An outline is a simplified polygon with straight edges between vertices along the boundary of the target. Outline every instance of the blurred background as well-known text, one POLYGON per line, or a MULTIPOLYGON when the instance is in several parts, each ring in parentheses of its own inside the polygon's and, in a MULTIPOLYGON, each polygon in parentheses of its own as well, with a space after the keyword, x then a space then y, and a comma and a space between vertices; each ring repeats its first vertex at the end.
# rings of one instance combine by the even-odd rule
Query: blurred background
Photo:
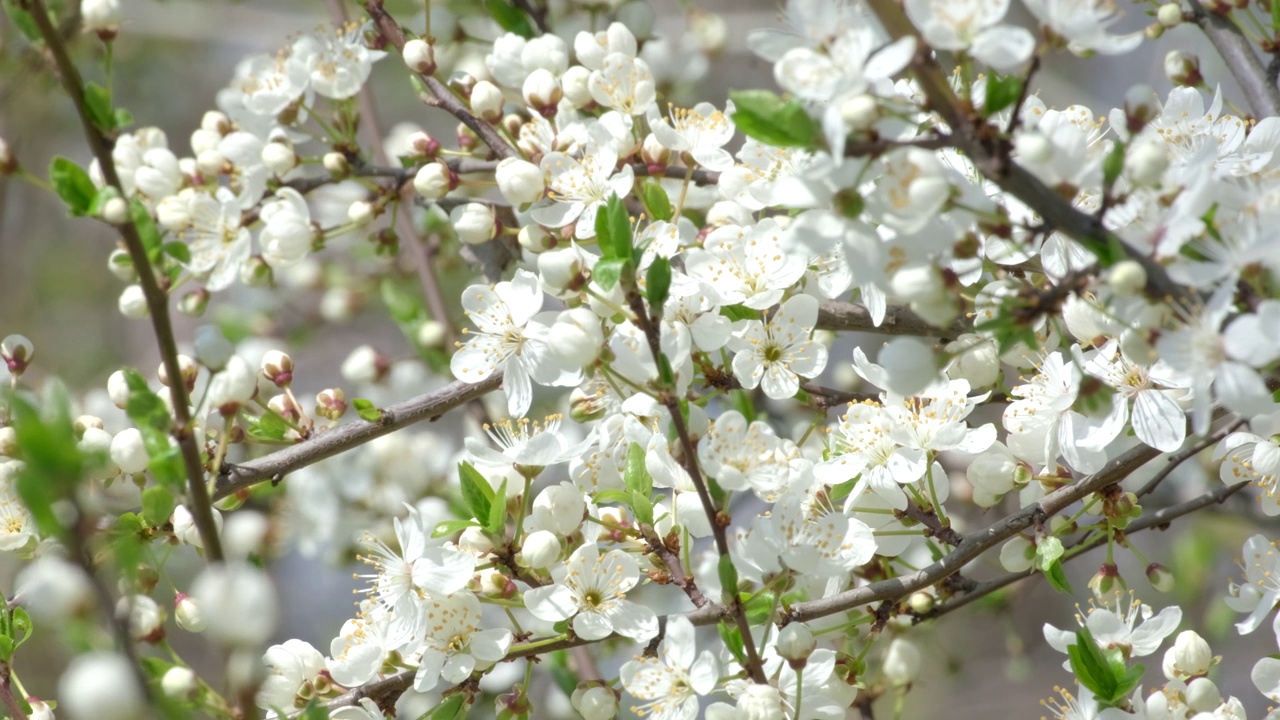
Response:
MULTIPOLYGON (((56 374, 77 392, 100 392, 110 372, 129 364, 152 376, 158 361, 148 323, 123 319, 115 306, 122 285, 107 271, 106 258, 114 247, 113 233, 97 222, 69 218, 55 195, 15 178, 0 178, 0 336, 21 332, 34 342, 37 352, 32 384, 56 374)), ((160 127, 179 156, 190 153, 187 139, 246 54, 276 51, 292 36, 331 21, 332 4, 315 0, 248 2, 122 0, 126 20, 115 44, 115 93, 140 126, 160 127)), ((912 633, 926 653, 924 680, 912 690, 901 717, 963 719, 1045 714, 1038 702, 1071 679, 1061 666, 1065 657, 1044 646, 1042 623, 1072 628, 1089 577, 1102 561, 1101 551, 1067 566, 1075 597, 1056 594, 1045 582, 1033 579, 912 633)), ((1138 598, 1158 608, 1177 602, 1187 611, 1182 627, 1200 629, 1223 660, 1214 677, 1224 695, 1240 696, 1252 716, 1261 716, 1268 704, 1248 680, 1253 661, 1278 650, 1268 629, 1240 639, 1230 625, 1237 619, 1220 601, 1229 579, 1240 575, 1233 561, 1245 537, 1260 529, 1238 519, 1249 503, 1241 494, 1232 507, 1210 509, 1163 532, 1147 532, 1133 540, 1149 560, 1172 567, 1178 582, 1175 592, 1162 596, 1142 581, 1143 567, 1126 554, 1120 563, 1138 598)), ((416 354, 370 288, 351 284, 353 311, 342 321, 310 333, 325 297, 304 289, 280 302, 239 286, 215 298, 210 316, 282 341, 304 365, 309 392, 339 382, 338 367, 353 347, 370 343, 395 360, 416 354)), ((0 15, 0 130, 23 166, 42 178, 53 155, 64 155, 86 166, 90 157, 68 99, 60 93, 44 59, 0 15)), ((1170 89, 1161 65, 1167 50, 1182 49, 1200 54, 1205 77, 1222 82, 1227 98, 1235 91, 1211 47, 1194 27, 1182 26, 1126 56, 1083 60, 1056 53, 1032 83, 1050 108, 1081 103, 1104 117, 1133 83, 1150 83, 1162 97, 1170 89)), ((278 639, 307 639, 323 652, 352 609, 353 569, 291 551, 272 567, 286 603, 278 639)), ((745 49, 746 32, 778 23, 779 7, 768 0, 703 0, 695 7, 723 19, 723 35, 704 75, 674 98, 705 100, 722 106, 730 88, 775 87, 770 66, 745 49)), ((414 122, 452 143, 453 119, 416 102, 395 56, 375 66, 372 86, 385 134, 398 122, 414 122)), ((50 633, 22 651, 17 669, 34 695, 52 698, 65 653, 50 633)), ((1155 503, 1172 503, 1218 481, 1216 467, 1192 462, 1168 482, 1155 503)), ((170 626, 175 647, 216 676, 220 660, 201 640, 170 626)), ((685 33, 687 7, 670 0, 655 0, 656 35, 685 33)), ((78 38, 74 53, 89 79, 100 79, 101 45, 92 35, 78 38)), ((1122 29, 1139 29, 1149 23, 1151 4, 1125 4, 1122 29)), ((468 428, 459 416, 425 429, 445 435, 454 448, 468 428)), ((0 589, 12 595, 16 561, 0 557, 0 589)), ((189 343, 198 320, 175 315, 179 340, 189 343)), ((956 518, 962 532, 995 520, 995 514, 956 518)), ((421 3, 387 3, 407 23, 421 3)), ((970 576, 981 580, 1002 573, 996 565, 971 569, 970 576)), ((546 717, 563 714, 568 702, 548 699, 546 717)), ((460 288, 470 272, 458 267, 445 286, 460 288)), ((1159 674, 1159 655, 1146 661, 1151 680, 1159 674)), ((440 378, 416 378, 422 388, 441 383, 440 378)), ((892 710, 888 700, 876 709, 885 718, 892 710)), ((348 1, 346 13, 358 18, 358 7, 348 1)), ((1019 5, 1010 16, 1027 19, 1019 5)), ((849 356, 835 351, 832 365, 849 356)))

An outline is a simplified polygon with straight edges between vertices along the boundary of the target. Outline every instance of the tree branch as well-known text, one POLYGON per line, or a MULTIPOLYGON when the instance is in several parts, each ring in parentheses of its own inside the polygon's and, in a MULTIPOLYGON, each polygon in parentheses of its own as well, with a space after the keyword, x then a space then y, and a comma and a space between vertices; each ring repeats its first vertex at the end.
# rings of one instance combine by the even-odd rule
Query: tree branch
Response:
POLYGON ((346 451, 377 438, 423 420, 435 421, 448 411, 501 387, 502 373, 496 372, 476 385, 458 381, 431 392, 382 409, 381 418, 376 422, 356 421, 325 432, 318 432, 308 440, 239 465, 224 464, 215 486, 214 499, 218 500, 268 480, 277 482, 290 472, 346 451))
POLYGON ((1200 2, 1190 2, 1190 8, 1194 21, 1215 47, 1239 85, 1251 108, 1259 118, 1280 116, 1280 92, 1256 53, 1251 42, 1230 19, 1220 14, 1207 12, 1200 2))
POLYGON ((877 327, 874 323, 870 313, 863 305, 838 301, 829 300, 821 303, 816 328, 837 331, 855 331, 894 336, 907 335, 938 338, 946 340, 954 339, 964 333, 973 331, 972 324, 967 318, 961 317, 946 328, 939 328, 928 323, 905 307, 889 307, 881 324, 877 327))
MULTIPOLYGON (((169 391, 176 426, 172 433, 179 446, 187 475, 188 501, 207 558, 214 563, 222 560, 222 551, 190 414, 190 401, 179 364, 176 341, 169 314, 167 293, 159 286, 144 244, 134 222, 130 220, 117 226, 138 276, 138 281, 144 295, 163 366, 169 378, 173 378, 169 391)), ((112 154, 112 141, 93 123, 84 98, 84 84, 77 68, 69 55, 61 33, 54 27, 44 0, 23 0, 21 5, 29 11, 54 60, 61 83, 73 103, 92 153, 99 163, 104 180, 123 198, 127 198, 115 166, 112 154)))
POLYGON ((1137 491, 1136 497, 1141 498, 1151 493, 1181 464, 1219 441, 1244 423, 1244 419, 1240 418, 1209 435, 1193 445, 1167 457, 1165 465, 1146 483, 1137 491))

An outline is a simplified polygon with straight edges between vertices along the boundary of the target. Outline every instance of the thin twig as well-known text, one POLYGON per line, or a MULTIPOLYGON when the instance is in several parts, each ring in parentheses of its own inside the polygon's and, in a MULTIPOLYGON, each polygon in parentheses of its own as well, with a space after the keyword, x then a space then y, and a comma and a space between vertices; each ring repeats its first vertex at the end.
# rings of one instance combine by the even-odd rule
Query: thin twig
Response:
POLYGON ((382 409, 380 418, 375 423, 361 420, 343 425, 331 430, 316 433, 305 441, 239 465, 225 464, 216 482, 214 497, 220 499, 268 480, 277 481, 289 473, 351 449, 394 431, 424 420, 434 421, 450 410, 500 387, 503 373, 496 372, 488 378, 475 384, 458 381, 439 389, 382 409))
POLYGON ((1280 116, 1280 90, 1270 78, 1267 70, 1253 48, 1253 44, 1230 19, 1216 13, 1207 12, 1200 2, 1190 2, 1189 6, 1195 23, 1215 47, 1239 85, 1254 113, 1260 118, 1280 116))
MULTIPOLYGON (((98 161, 104 179, 122 198, 127 197, 117 172, 112 154, 112 142, 92 121, 84 100, 84 84, 59 31, 54 27, 44 0, 23 0, 22 5, 30 14, 54 59, 62 85, 72 101, 93 155, 98 161)), ((222 551, 198 449, 195 440, 187 390, 182 382, 174 382, 169 388, 175 424, 173 434, 180 448, 186 472, 190 508, 207 558, 215 563, 222 560, 222 551)), ((176 341, 169 314, 167 293, 160 288, 137 227, 131 219, 117 227, 136 270, 139 284, 143 291, 165 371, 170 378, 181 378, 176 341)))
POLYGON ((949 340, 967 332, 972 332, 972 322, 962 316, 945 328, 936 327, 904 307, 888 307, 882 322, 876 326, 870 312, 864 305, 830 300, 820 304, 816 328, 839 331, 855 331, 894 336, 905 335, 931 337, 949 340))
POLYGON ((651 551, 656 554, 667 568, 670 576, 670 583, 683 590, 695 607, 703 607, 710 602, 697 586, 694 578, 687 574, 680 559, 663 541, 652 529, 646 526, 645 538, 651 551))
POLYGON ((1183 463, 1219 441, 1244 423, 1244 419, 1240 418, 1206 437, 1191 446, 1171 455, 1166 458, 1166 464, 1146 483, 1137 491, 1136 497, 1141 498, 1151 493, 1178 467, 1183 463))

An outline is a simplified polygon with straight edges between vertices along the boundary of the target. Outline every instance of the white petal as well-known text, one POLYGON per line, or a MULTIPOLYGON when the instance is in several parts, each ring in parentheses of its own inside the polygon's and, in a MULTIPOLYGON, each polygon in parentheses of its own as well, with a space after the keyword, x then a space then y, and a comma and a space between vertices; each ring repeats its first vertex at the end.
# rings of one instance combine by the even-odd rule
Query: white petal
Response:
POLYGON ((1186 418, 1181 408, 1165 392, 1155 389, 1148 389, 1139 392, 1135 397, 1131 420, 1135 434, 1144 443, 1163 452, 1175 452, 1182 446, 1186 433, 1186 418))

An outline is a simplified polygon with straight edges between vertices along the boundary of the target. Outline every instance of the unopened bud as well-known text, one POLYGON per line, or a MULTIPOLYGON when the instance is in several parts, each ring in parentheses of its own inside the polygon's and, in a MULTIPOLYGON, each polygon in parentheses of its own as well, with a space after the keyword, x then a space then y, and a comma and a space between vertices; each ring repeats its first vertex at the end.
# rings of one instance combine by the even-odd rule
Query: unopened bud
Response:
POLYGON ((359 200, 352 203, 348 209, 348 217, 349 221, 358 226, 368 224, 375 216, 374 207, 367 201, 359 200))
POLYGON ((1146 569, 1146 574, 1149 582, 1153 588, 1160 592, 1170 592, 1174 586, 1174 577, 1171 571, 1158 563, 1150 563, 1146 569))
POLYGON ((571 695, 571 705, 584 720, 609 720, 617 716, 618 708, 618 698, 610 688, 599 685, 585 687, 580 685, 571 695))
POLYGON ((166 697, 180 701, 194 700, 198 694, 199 686, 197 677, 191 669, 183 666, 173 666, 167 670, 162 677, 161 688, 166 697))
POLYGON ((1166 28, 1171 28, 1176 26, 1183 21, 1183 12, 1180 3, 1175 2, 1171 2, 1160 6, 1157 11, 1156 16, 1159 23, 1166 28))
POLYGON ((933 610, 935 603, 934 596, 928 592, 918 591, 911 595, 908 602, 912 611, 919 615, 924 615, 929 613, 933 610))
POLYGON ((124 224, 129 221, 130 211, 128 202, 119 197, 112 197, 102 204, 101 215, 103 220, 113 225, 119 226, 124 224))
POLYGON ((780 631, 777 640, 776 649, 780 657, 788 661, 793 669, 803 668, 816 647, 816 640, 810 628, 804 622, 792 622, 783 627, 780 631))
POLYGON ((289 387, 293 378, 294 365, 289 355, 279 350, 270 350, 264 356, 261 363, 262 375, 272 382, 281 389, 289 387))
POLYGON ((1207 674, 1215 661, 1211 648, 1205 640, 1195 632, 1188 630, 1178 634, 1172 647, 1167 650, 1163 658, 1162 669, 1169 680, 1177 679, 1186 680, 1207 674))
POLYGON ((174 618, 179 627, 188 632, 197 633, 202 632, 206 626, 204 615, 199 605, 194 600, 184 593, 178 593, 175 599, 174 618))
POLYGON ((858 131, 865 131, 871 129, 880 118, 879 100, 871 94, 862 94, 845 99, 840 105, 841 117, 851 130, 858 131))
POLYGON ((1133 296, 1141 292, 1147 283, 1147 274, 1144 268, 1137 262, 1133 260, 1122 260, 1111 267, 1107 276, 1108 284, 1117 295, 1124 297, 1133 296))
POLYGON ((1137 85, 1132 87, 1124 94, 1124 108, 1126 119, 1126 128, 1130 135, 1135 135, 1148 123, 1160 114, 1161 110, 1160 103, 1153 89, 1146 85, 1137 85))
POLYGON ((204 288, 199 288, 184 294, 180 297, 176 305, 179 312, 189 317, 202 317, 208 306, 211 296, 208 290, 204 288))
POLYGON ((434 159, 437 155, 441 147, 440 142, 436 140, 428 133, 424 131, 418 131, 413 133, 409 137, 409 144, 412 148, 415 154, 429 160, 434 159))
POLYGON ((134 284, 126 287, 121 293, 118 299, 118 311, 125 317, 129 319, 140 319, 148 316, 149 310, 144 292, 140 285, 134 284))
POLYGON ((445 164, 431 161, 418 170, 414 177, 413 184, 415 191, 426 200, 438 200, 456 187, 458 183, 458 178, 445 164))
POLYGON ((15 377, 20 377, 28 367, 34 355, 34 345, 27 337, 17 334, 6 336, 0 343, 0 359, 3 359, 10 374, 15 377))
POLYGON ((347 405, 343 391, 339 388, 328 388, 317 393, 315 415, 333 421, 339 419, 346 411, 347 405))
MULTIPOLYGON (((185 355, 177 355, 179 368, 184 386, 190 392, 194 387, 198 372, 198 366, 193 359, 185 355)), ((160 382, 166 386, 170 386, 170 378, 166 367, 163 362, 159 367, 157 373, 160 382)))
POLYGON ((341 365, 341 374, 347 382, 356 385, 363 385, 374 384, 381 381, 386 375, 391 367, 389 359, 370 345, 363 345, 352 351, 341 365))
POLYGON ((1200 63, 1197 55, 1181 50, 1172 50, 1165 56, 1164 67, 1166 75, 1175 86, 1198 87, 1204 80, 1200 72, 1200 63))
POLYGON ((526 79, 522 87, 522 93, 525 103, 545 117, 552 117, 556 112, 557 106, 563 96, 563 92, 558 81, 549 70, 542 68, 537 68, 526 79))
POLYGON ((913 683, 918 676, 922 659, 920 651, 914 643, 901 637, 892 639, 883 661, 883 670, 885 677, 893 687, 904 687, 913 683))
POLYGON ((241 265, 239 274, 241 282, 247 287, 271 287, 274 283, 274 270, 262 255, 254 255, 241 265))
POLYGON ((1127 588, 1117 566, 1113 563, 1104 563, 1087 584, 1098 602, 1105 605, 1123 594, 1127 588))
POLYGON ((265 144, 261 154, 261 158, 265 167, 278 177, 283 176, 295 168, 299 162, 296 153, 287 142, 273 141, 265 144))
POLYGON ((435 72, 436 65, 433 48, 428 42, 415 38, 405 42, 402 51, 402 57, 406 65, 412 70, 420 74, 429 75, 435 72))
POLYGON ((432 320, 426 320, 419 327, 416 336, 419 345, 425 348, 438 348, 442 347, 446 337, 446 328, 442 323, 432 320))
POLYGON ((537 254, 556 247, 557 241, 555 237, 539 224, 529 224, 520 228, 517 238, 520 245, 531 253, 537 254))
POLYGON ((487 81, 478 81, 470 93, 470 103, 472 111, 475 115, 488 122, 497 122, 502 116, 503 112, 504 100, 501 90, 495 85, 487 81))
POLYGON ((482 203, 469 203, 454 208, 450 213, 450 219, 459 240, 465 244, 474 245, 479 245, 487 242, 495 236, 499 226, 492 206, 482 203))
POLYGON ((329 152, 324 155, 322 159, 323 165, 330 175, 336 179, 345 178, 348 174, 350 169, 349 162, 344 154, 337 152, 329 152))
POLYGON ((552 532, 545 530, 540 530, 531 533, 526 537, 522 545, 520 553, 517 559, 520 564, 533 569, 541 569, 548 568, 558 560, 563 548, 559 539, 552 532))

